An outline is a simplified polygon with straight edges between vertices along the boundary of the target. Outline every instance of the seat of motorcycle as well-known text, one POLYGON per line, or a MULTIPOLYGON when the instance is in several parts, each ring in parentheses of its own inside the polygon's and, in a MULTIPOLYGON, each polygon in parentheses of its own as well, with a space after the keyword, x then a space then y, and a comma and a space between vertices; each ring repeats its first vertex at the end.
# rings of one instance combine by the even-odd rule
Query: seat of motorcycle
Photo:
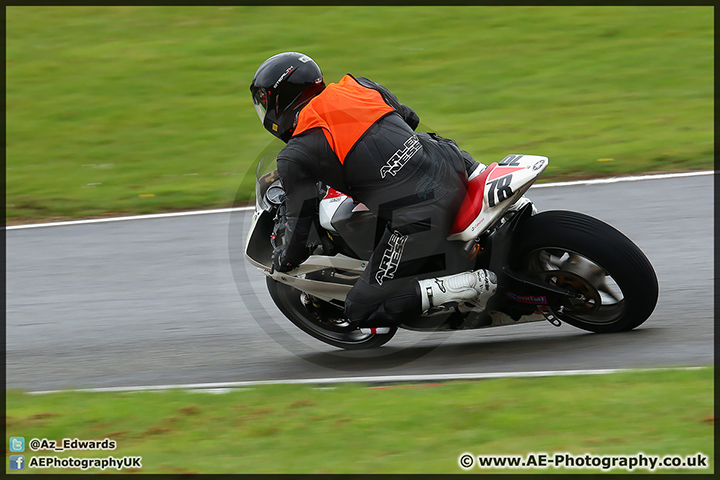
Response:
POLYGON ((465 197, 455 218, 450 233, 455 234, 462 232, 479 216, 483 209, 484 189, 487 177, 495 168, 498 164, 495 162, 486 167, 480 174, 469 180, 465 197))

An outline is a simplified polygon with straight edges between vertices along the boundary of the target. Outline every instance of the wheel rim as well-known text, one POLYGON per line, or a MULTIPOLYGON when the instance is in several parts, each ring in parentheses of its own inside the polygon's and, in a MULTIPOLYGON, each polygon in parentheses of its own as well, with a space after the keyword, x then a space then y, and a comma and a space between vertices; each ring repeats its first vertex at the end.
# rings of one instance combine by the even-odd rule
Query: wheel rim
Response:
POLYGON ((287 308, 289 308, 294 317, 301 322, 307 328, 319 335, 330 340, 346 344, 359 344, 368 341, 376 335, 370 333, 366 334, 362 333, 358 330, 350 331, 343 331, 342 328, 334 326, 325 319, 317 317, 311 313, 301 300, 304 293, 292 287, 280 288, 279 292, 287 308))
POLYGON ((544 280, 552 285, 567 289, 576 294, 580 294, 585 298, 578 300, 571 300, 552 312, 560 318, 568 318, 585 323, 597 325, 609 325, 621 319, 625 313, 626 305, 625 297, 621 288, 606 269, 585 256, 567 249, 550 247, 533 250, 527 257, 525 264, 528 273, 544 280))

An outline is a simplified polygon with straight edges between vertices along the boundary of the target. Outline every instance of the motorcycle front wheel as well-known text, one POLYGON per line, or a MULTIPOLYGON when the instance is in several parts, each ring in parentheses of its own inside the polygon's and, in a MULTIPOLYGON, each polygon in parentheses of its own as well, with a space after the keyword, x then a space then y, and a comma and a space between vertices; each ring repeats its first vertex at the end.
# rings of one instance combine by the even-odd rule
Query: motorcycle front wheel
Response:
POLYGON ((369 334, 362 333, 358 330, 350 331, 333 323, 331 316, 341 315, 340 310, 324 301, 318 310, 308 306, 303 300, 303 292, 295 288, 267 277, 267 286, 269 294, 278 308, 290 321, 307 334, 323 342, 336 347, 351 350, 377 348, 388 342, 397 333, 397 328, 392 328, 388 334, 369 334))
POLYGON ((610 333, 630 330, 644 323, 654 310, 658 296, 658 282, 654 269, 645 255, 631 240, 611 226, 593 217, 570 211, 546 211, 524 220, 516 232, 513 258, 514 268, 551 284, 581 295, 580 299, 569 299, 562 304, 552 306, 553 313, 561 320, 578 328, 597 333, 610 333))

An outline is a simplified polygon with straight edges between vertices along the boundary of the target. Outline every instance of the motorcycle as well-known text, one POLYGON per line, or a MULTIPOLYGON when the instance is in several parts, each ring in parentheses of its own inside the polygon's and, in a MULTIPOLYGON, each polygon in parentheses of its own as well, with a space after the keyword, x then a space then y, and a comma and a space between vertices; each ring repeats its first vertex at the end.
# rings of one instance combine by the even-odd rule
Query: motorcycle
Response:
POLYGON ((400 328, 418 331, 449 331, 477 329, 544 321, 559 327, 563 322, 590 332, 605 333, 631 330, 646 321, 654 310, 658 295, 657 277, 649 260, 633 242, 612 226, 585 214, 562 210, 539 212, 524 194, 549 165, 548 157, 532 155, 510 155, 483 168, 477 168, 469 175, 467 191, 448 238, 462 248, 473 269, 487 268, 497 275, 498 289, 484 309, 465 302, 435 307, 417 318, 408 318, 397 327, 348 329, 349 322, 343 318, 344 298, 365 269, 374 246, 376 218, 361 202, 318 182, 318 209, 315 227, 307 241, 311 255, 294 270, 284 273, 274 271, 271 260, 273 249, 284 241, 285 211, 285 192, 276 168, 276 156, 271 152, 259 160, 256 171, 256 204, 245 246, 245 256, 266 278, 268 292, 279 310, 295 325, 318 340, 343 349, 375 348, 387 343, 400 328))

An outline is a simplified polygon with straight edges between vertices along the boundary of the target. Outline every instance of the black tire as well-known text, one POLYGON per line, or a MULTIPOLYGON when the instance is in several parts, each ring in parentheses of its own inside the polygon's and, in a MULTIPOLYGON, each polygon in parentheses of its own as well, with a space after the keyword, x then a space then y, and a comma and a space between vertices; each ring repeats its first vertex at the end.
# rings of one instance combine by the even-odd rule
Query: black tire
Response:
POLYGON ((546 211, 530 217, 523 221, 516 232, 512 257, 513 267, 523 272, 565 287, 579 285, 577 291, 597 299, 580 306, 566 305, 562 313, 557 306, 552 311, 559 319, 581 329, 598 333, 607 333, 631 330, 647 320, 656 306, 658 295, 658 284, 656 274, 649 260, 633 242, 613 227, 597 219, 580 213, 567 211, 546 211), (559 270, 554 270, 552 266, 557 264, 559 270), (591 273, 583 276, 583 270, 591 273))
POLYGON ((342 349, 354 350, 376 348, 386 344, 395 334, 398 328, 392 328, 388 334, 361 334, 358 330, 350 331, 340 328, 334 328, 321 321, 310 313, 301 300, 302 291, 267 277, 267 287, 271 297, 278 308, 291 322, 306 333, 323 342, 342 349))

